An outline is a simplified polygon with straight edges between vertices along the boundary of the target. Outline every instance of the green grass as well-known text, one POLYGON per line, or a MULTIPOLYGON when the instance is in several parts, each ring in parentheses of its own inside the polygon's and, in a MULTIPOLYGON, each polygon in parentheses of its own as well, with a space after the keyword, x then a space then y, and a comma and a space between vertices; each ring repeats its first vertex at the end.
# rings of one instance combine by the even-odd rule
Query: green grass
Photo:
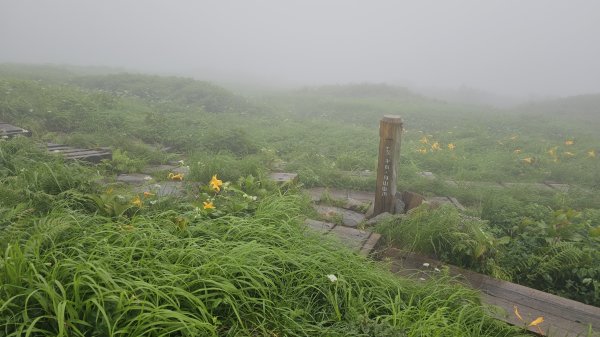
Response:
POLYGON ((271 196, 263 200, 252 218, 225 217, 194 222, 182 230, 170 220, 170 215, 157 214, 133 217, 126 223, 59 208, 45 216, 31 219, 31 225, 3 245, 4 254, 0 262, 0 318, 0 329, 7 337, 32 333, 37 336, 182 336, 217 335, 378 336, 382 335, 515 336, 519 333, 487 317, 475 293, 443 279, 421 284, 395 277, 347 250, 302 229, 298 222, 302 208, 298 196, 271 196), (334 283, 326 277, 334 273, 339 280, 334 283))
POLYGON ((245 98, 208 83, 183 78, 120 74, 110 70, 0 65, 0 120, 33 130, 35 142, 49 141, 84 147, 111 146, 115 159, 94 168, 66 162, 41 152, 32 141, 15 140, 0 142, 0 228, 5 255, 0 264, 0 275, 9 283, 3 283, 0 307, 4 330, 8 335, 169 335, 320 335, 495 336, 514 335, 515 331, 486 317, 474 294, 445 279, 423 284, 400 280, 332 243, 302 232, 299 222, 302 214, 310 214, 306 201, 264 181, 269 170, 296 171, 302 185, 374 190, 374 176, 352 174, 376 170, 379 120, 384 114, 400 114, 404 121, 398 187, 428 195, 454 195, 468 208, 467 213, 489 222, 464 221, 452 211, 425 212, 398 225, 411 235, 407 236, 390 227, 388 239, 456 263, 527 284, 544 284, 543 289, 581 300, 597 301, 597 270, 592 265, 600 202, 600 139, 593 128, 595 97, 574 98, 546 105, 522 106, 509 111, 440 102, 383 84, 323 87, 245 98), (92 180, 122 172, 137 172, 150 163, 162 163, 184 157, 192 172, 186 176, 188 199, 144 200, 143 208, 130 205, 136 194, 123 188, 109 193, 92 180), (549 180, 572 185, 568 193, 542 192, 521 188, 501 190, 445 184, 444 180, 495 182, 538 182, 549 180), (217 195, 205 186, 214 173, 229 183, 229 190, 217 195), (579 234, 590 233, 587 239, 557 237, 552 227, 559 223, 579 234), (439 178, 432 181, 418 176, 419 171, 431 171, 439 178), (576 267, 561 269, 557 279, 546 278, 559 265, 576 267), (203 202, 214 200, 217 211, 203 210, 203 202), (339 281, 333 285, 325 275, 337 274, 339 281), (466 299, 466 306, 457 306, 456 296, 466 299), (517 278, 528 267, 531 277, 517 278), (441 150, 431 150, 436 141, 441 150), (561 215, 569 214, 564 224, 561 215))

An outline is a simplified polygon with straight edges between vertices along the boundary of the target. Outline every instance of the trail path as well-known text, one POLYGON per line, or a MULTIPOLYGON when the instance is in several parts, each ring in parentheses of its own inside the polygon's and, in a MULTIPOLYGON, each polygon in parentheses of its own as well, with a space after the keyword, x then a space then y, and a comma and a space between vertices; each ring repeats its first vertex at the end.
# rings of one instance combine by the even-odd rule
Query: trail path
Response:
MULTIPOLYGON (((336 217, 331 212, 337 212, 337 219, 343 222, 337 225, 320 221, 308 220, 307 225, 316 230, 334 234, 350 247, 365 255, 372 254, 377 258, 388 261, 391 271, 402 277, 409 277, 425 282, 430 278, 445 270, 459 282, 480 292, 482 303, 489 305, 490 313, 499 320, 518 326, 524 326, 538 317, 544 317, 544 322, 539 325, 544 336, 586 336, 590 325, 594 331, 600 331, 600 308, 592 306, 512 283, 500 280, 440 262, 430 258, 388 247, 383 247, 379 242, 380 236, 374 236, 378 233, 367 234, 369 229, 358 230, 353 228, 354 220, 345 223, 348 212, 361 213, 351 210, 357 207, 364 209, 364 204, 374 200, 374 193, 337 189, 314 188, 305 190, 315 204, 315 208, 322 217, 336 217), (322 201, 333 202, 343 207, 323 206, 317 204, 322 201), (516 306, 525 322, 519 320, 513 311, 516 306), (349 235, 353 230, 361 232, 354 235, 349 235)), ((424 199, 430 203, 445 203, 464 211, 464 208, 454 197, 433 197, 424 199)), ((541 334, 537 327, 527 327, 531 332, 541 334)), ((364 213, 363 218, 358 227, 364 223, 364 213)), ((598 332, 595 336, 600 336, 598 332)))
MULTIPOLYGON (((389 261, 390 270, 401 277, 411 277, 424 282, 437 274, 436 270, 446 270, 459 282, 480 292, 482 303, 489 305, 490 313, 498 319, 517 326, 526 326, 525 322, 519 321, 513 312, 516 305, 524 320, 529 322, 538 317, 544 317, 544 322, 539 325, 544 336, 586 336, 590 324, 595 331, 600 331, 600 308, 595 307, 508 282, 499 280, 440 262, 429 258, 387 247, 382 247, 381 236, 368 228, 365 214, 374 199, 374 192, 355 191, 340 189, 313 188, 304 190, 313 202, 317 218, 305 220, 305 224, 308 228, 324 235, 334 237, 351 249, 364 256, 371 255, 377 258, 389 261)), ((140 191, 160 184, 160 195, 183 195, 185 182, 162 181, 157 183, 149 179, 151 174, 158 172, 176 172, 187 173, 186 169, 173 165, 161 165, 146 168, 143 174, 120 175, 116 180, 132 185, 140 191)), ((465 209, 454 197, 431 197, 425 199, 428 203, 447 204, 461 210, 465 209)), ((298 179, 296 174, 277 174, 270 177, 273 181, 284 183, 293 183, 298 179)), ((545 189, 564 190, 563 186, 557 187, 536 184, 536 188, 545 189)), ((501 188, 522 187, 524 185, 497 184, 501 188)), ((539 334, 537 328, 529 326, 529 330, 539 334)))

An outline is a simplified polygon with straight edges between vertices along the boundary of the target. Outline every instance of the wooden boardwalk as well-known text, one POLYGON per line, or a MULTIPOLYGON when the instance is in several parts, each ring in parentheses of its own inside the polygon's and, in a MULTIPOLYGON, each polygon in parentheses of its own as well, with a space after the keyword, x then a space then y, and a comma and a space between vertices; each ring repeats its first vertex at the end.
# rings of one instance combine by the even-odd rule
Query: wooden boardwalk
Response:
MULTIPOLYGON (((527 287, 501 280, 450 265, 413 253, 409 253, 391 248, 381 253, 379 257, 391 261, 390 269, 399 275, 421 279, 426 279, 436 274, 435 268, 439 269, 448 268, 451 275, 464 284, 480 291, 482 302, 500 310, 492 310, 492 314, 498 319, 517 326, 524 326, 538 317, 544 317, 544 322, 539 325, 545 336, 558 336, 562 337, 589 336, 590 327, 594 332, 593 337, 600 336, 600 308, 588 305, 527 287), (519 320, 514 313, 514 307, 517 307, 525 322, 519 320)), ((529 326, 530 331, 540 334, 538 330, 529 326)))
POLYGON ((112 152, 110 149, 106 148, 84 149, 76 148, 64 145, 51 143, 47 143, 46 148, 48 152, 61 155, 66 159, 73 160, 78 160, 90 162, 95 163, 100 163, 101 160, 105 159, 112 160, 112 152))

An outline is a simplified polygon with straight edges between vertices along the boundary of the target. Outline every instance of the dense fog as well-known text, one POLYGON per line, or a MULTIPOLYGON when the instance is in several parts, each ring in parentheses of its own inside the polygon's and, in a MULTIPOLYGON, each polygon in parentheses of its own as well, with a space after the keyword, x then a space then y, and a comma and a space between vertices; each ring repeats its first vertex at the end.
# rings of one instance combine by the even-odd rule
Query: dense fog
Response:
POLYGON ((41 1, 1 0, 0 5, 0 62, 73 64, 110 66, 143 71, 188 75, 210 80, 288 86, 364 82, 382 82, 426 88, 474 88, 502 95, 532 96, 571 95, 600 92, 600 19, 600 2, 592 0, 480 1, 383 1, 313 0, 295 1, 267 0, 245 1, 117 1, 113 0, 97 1, 65 0, 41 1))

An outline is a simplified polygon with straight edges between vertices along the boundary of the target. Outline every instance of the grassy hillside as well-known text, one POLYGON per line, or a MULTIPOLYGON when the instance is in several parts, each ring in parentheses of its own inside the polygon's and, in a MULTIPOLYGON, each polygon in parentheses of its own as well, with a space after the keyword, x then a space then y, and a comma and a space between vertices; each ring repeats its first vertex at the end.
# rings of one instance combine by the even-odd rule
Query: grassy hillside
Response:
MULTIPOLYGON (((593 124, 551 111, 552 102, 507 111, 488 107, 453 104, 417 95, 403 88, 367 84, 311 88, 246 98, 206 82, 181 78, 119 73, 96 74, 71 68, 0 66, 0 120, 34 130, 34 142, 49 141, 79 146, 111 146, 115 157, 93 169, 64 163, 40 153, 30 141, 3 142, 0 154, 2 183, 0 223, 8 245, 30 249, 31 255, 4 247, 11 260, 22 263, 3 270, 8 281, 16 282, 14 276, 30 279, 25 290, 3 288, 5 305, 6 317, 17 317, 5 331, 30 328, 32 313, 68 313, 74 327, 89 335, 86 326, 102 320, 104 332, 113 330, 113 335, 131 333, 129 317, 141 309, 111 284, 100 283, 99 277, 116 278, 123 270, 99 258, 126 246, 118 235, 127 234, 132 225, 151 238, 145 242, 148 253, 126 251, 123 264, 142 267, 135 281, 124 276, 117 284, 128 289, 156 269, 175 270, 176 279, 186 283, 178 271, 195 267, 176 257, 188 248, 200 254, 216 254, 199 248, 220 240, 214 251, 219 253, 270 231, 281 238, 267 242, 256 239, 271 260, 302 260, 305 252, 321 256, 340 247, 291 247, 305 235, 298 231, 298 222, 306 211, 306 201, 268 186, 263 176, 271 170, 298 171, 302 185, 373 190, 378 142, 378 122, 384 114, 400 114, 405 122, 398 187, 428 195, 455 195, 467 208, 467 213, 484 219, 465 227, 456 214, 426 210, 408 225, 443 226, 450 237, 463 239, 439 242, 425 235, 422 251, 433 252, 442 244, 448 252, 438 258, 595 305, 600 303, 600 270, 597 265, 600 197, 600 135, 592 131, 593 124), (92 180, 122 172, 138 172, 146 165, 185 157, 191 171, 188 180, 203 185, 214 173, 234 184, 243 178, 236 188, 261 200, 250 204, 241 194, 224 199, 220 214, 204 212, 202 200, 168 200, 152 208, 148 199, 140 208, 131 203, 137 197, 126 190, 108 192, 92 180), (68 279, 72 269, 47 261, 63 256, 78 262, 70 247, 79 236, 91 242, 104 235, 118 239, 97 247, 87 259, 98 262, 105 269, 86 271, 102 289, 107 289, 108 302, 96 305, 95 298, 66 298, 60 289, 38 301, 31 311, 18 311, 22 299, 42 283, 66 285, 74 292, 81 280, 68 279), (549 180, 571 185, 567 192, 518 188, 500 190, 462 184, 448 185, 444 180, 491 182, 540 182, 549 180), (132 257, 159 255, 162 235, 175 247, 173 260, 149 261, 132 257), (45 223, 56 224, 66 218, 66 227, 44 240, 45 223), (259 213, 264 207, 296 209, 286 218, 278 211, 259 213), (432 181, 417 174, 422 171, 432 171, 438 178, 432 181), (245 227, 247 240, 233 233, 245 227), (44 268, 43 279, 36 278, 38 268, 44 268), (288 257, 279 248, 292 249, 288 257), (84 228, 99 226, 98 232, 84 228), (74 314, 84 309, 84 317, 74 314)), ((515 332, 489 322, 475 302, 465 318, 454 312, 446 323, 425 318, 436 310, 450 306, 451 297, 443 296, 411 321, 407 315, 412 305, 396 302, 396 294, 435 294, 435 289, 397 283, 377 269, 359 269, 360 259, 343 271, 362 270, 342 295, 325 291, 320 276, 344 257, 334 254, 309 265, 282 265, 256 266, 250 279, 225 290, 212 289, 211 281, 181 293, 183 302, 177 304, 162 302, 164 290, 183 291, 174 283, 156 276, 145 295, 154 311, 138 329, 147 329, 165 306, 169 311, 198 294, 235 292, 207 306, 205 311, 170 316, 159 329, 176 335, 171 320, 203 317, 197 328, 209 334, 268 334, 269 330, 281 334, 376 335, 380 329, 414 335, 419 333, 462 336, 458 331, 472 331, 472 335, 510 335, 515 332), (278 304, 285 295, 311 309, 306 312, 290 304, 278 304), (345 300, 343 314, 323 302, 345 300), (377 293, 365 293, 362 288, 376 283, 377 293), (284 286, 298 275, 294 290, 284 286), (233 299, 253 304, 235 307, 233 299), (474 328, 472 319, 487 322, 474 328), (280 311, 284 320, 271 322, 280 311), (348 323, 362 316, 359 326, 348 323), (275 294, 266 291, 271 285, 278 289, 275 294), (266 305, 255 314, 257 302, 266 305)), ((43 330, 55 335, 61 325, 43 317, 43 330)), ((582 98, 571 98, 568 106, 588 106, 586 114, 593 114, 593 103, 577 103, 582 98)), ((395 231, 381 228, 393 244, 402 244, 395 231)), ((246 273, 233 266, 221 280, 246 273)), ((434 286, 448 291, 458 291, 444 280, 434 286)), ((433 299, 419 297, 419 304, 433 299)))

